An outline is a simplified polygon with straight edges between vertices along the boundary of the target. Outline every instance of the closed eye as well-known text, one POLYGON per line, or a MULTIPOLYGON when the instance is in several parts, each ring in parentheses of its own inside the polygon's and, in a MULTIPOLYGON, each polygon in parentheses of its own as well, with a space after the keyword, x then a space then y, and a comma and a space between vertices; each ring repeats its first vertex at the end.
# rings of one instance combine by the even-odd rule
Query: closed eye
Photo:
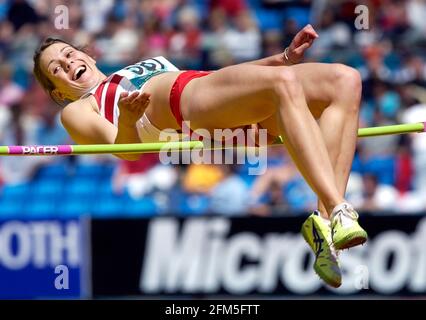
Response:
POLYGON ((72 51, 69 51, 66 55, 67 58, 70 58, 71 56, 72 51))

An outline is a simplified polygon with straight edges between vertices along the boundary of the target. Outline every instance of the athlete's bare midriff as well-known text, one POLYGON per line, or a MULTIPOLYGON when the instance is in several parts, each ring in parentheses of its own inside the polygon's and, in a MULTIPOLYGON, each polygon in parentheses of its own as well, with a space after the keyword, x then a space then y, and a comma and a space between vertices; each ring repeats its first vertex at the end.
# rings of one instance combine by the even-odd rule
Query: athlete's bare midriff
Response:
POLYGON ((143 91, 151 94, 151 101, 145 113, 153 125, 154 125, 161 130, 171 128, 178 130, 180 127, 177 123, 171 111, 170 104, 169 102, 171 89, 176 79, 183 71, 174 71, 170 72, 166 72, 155 76, 148 80, 144 86, 143 91))

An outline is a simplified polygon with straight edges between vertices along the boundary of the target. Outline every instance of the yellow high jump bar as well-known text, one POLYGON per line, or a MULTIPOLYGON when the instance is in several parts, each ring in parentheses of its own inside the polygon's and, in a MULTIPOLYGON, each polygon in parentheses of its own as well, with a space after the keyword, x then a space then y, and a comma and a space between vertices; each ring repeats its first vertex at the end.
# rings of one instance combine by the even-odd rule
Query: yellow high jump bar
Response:
MULTIPOLYGON (((202 141, 181 141, 177 142, 166 142, 146 143, 124 144, 108 144, 86 145, 66 145, 26 146, 0 146, 0 156, 40 156, 63 155, 106 154, 120 154, 143 153, 157 153, 163 151, 182 151, 196 149, 203 149, 204 145, 202 141)), ((367 137, 396 134, 421 133, 426 131, 426 122, 420 122, 418 123, 393 125, 385 126, 362 128, 358 129, 358 137, 367 137)), ((282 144, 282 140, 276 142, 271 145, 278 145, 282 144)))

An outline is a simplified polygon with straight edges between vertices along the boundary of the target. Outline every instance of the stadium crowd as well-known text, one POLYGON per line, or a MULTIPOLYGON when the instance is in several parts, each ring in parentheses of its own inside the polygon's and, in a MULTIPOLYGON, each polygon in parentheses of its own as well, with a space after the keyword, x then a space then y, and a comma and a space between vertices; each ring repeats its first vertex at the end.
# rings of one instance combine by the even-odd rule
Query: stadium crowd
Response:
MULTIPOLYGON (((0 145, 72 144, 59 120, 60 107, 51 102, 32 75, 32 55, 42 39, 48 36, 60 37, 86 49, 98 62, 99 68, 107 74, 129 64, 154 56, 165 56, 181 69, 209 70, 282 52, 299 29, 308 23, 312 24, 320 36, 309 51, 306 61, 342 63, 358 68, 363 80, 363 95, 359 126, 366 127, 426 121, 426 0, 342 0, 338 1, 324 0, 112 0, 0 0, 0 145), (369 10, 364 22, 365 30, 354 23, 360 13, 359 8, 369 10)), ((164 165, 159 162, 158 155, 145 155, 135 162, 127 162, 108 156, 52 157, 0 157, 0 216, 45 215, 59 216, 86 213, 102 216, 125 214, 225 214, 229 215, 252 214, 260 216, 303 213, 316 207, 316 198, 293 165, 284 148, 270 147, 265 174, 256 176, 248 174, 249 165, 212 165, 208 164, 164 165), (33 197, 33 205, 29 209, 23 200, 33 197), (106 201, 93 202, 101 193, 106 201)), ((346 195, 358 209, 369 212, 418 212, 426 210, 426 134, 411 134, 359 139, 346 195)))

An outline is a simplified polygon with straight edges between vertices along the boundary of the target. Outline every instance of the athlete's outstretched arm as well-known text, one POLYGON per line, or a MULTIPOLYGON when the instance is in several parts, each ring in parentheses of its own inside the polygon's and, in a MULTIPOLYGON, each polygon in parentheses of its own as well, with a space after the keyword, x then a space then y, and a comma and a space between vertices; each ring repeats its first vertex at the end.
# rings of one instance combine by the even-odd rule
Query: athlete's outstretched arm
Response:
POLYGON ((314 29, 309 23, 303 29, 298 32, 290 44, 283 53, 274 55, 262 59, 246 62, 244 64, 251 64, 263 66, 288 66, 299 63, 302 61, 305 52, 319 36, 314 29))
MULTIPOLYGON (((89 98, 77 101, 70 104, 64 108, 61 114, 61 122, 73 140, 79 144, 104 144, 137 143, 141 142, 138 135, 136 127, 136 122, 140 119, 149 103, 149 95, 145 93, 136 92, 132 94, 123 93, 119 102, 120 114, 119 118, 118 129, 107 120, 95 112, 89 98)), ((122 159, 131 161, 139 159, 140 154, 113 154, 122 159)))
MULTIPOLYGON (((143 115, 150 102, 150 94, 140 91, 134 91, 133 93, 125 92, 121 93, 118 104, 120 112, 118 123, 118 129, 117 134, 114 141, 115 144, 136 143, 141 143, 136 127, 136 123, 143 115)), ((134 155, 133 159, 127 159, 130 160, 137 160, 139 157, 139 155, 134 155)))

